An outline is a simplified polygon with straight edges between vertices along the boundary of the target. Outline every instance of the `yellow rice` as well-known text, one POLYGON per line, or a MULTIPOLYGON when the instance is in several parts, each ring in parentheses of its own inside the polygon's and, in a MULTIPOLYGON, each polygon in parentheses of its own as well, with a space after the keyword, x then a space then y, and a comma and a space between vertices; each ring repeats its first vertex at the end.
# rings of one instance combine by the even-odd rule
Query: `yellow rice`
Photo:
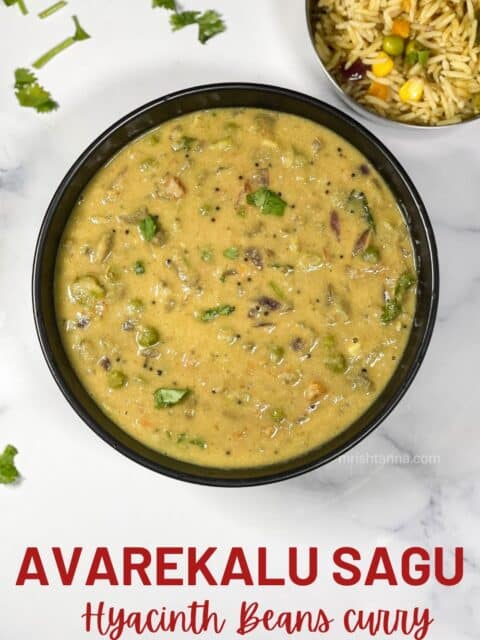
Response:
POLYGON ((317 9, 316 44, 320 57, 335 79, 350 96, 367 108, 391 119, 426 125, 444 125, 471 118, 480 114, 480 0, 361 0, 319 0, 317 9), (387 77, 377 78, 369 69, 362 80, 347 81, 340 70, 343 65, 347 69, 359 59, 369 68, 377 60, 382 48, 383 37, 391 33, 393 21, 400 16, 409 20, 411 28, 411 37, 431 52, 425 67, 418 63, 410 67, 401 56, 396 57, 394 70, 387 77), (411 77, 423 78, 425 86, 421 101, 401 102, 398 89, 411 77), (390 87, 389 98, 385 101, 368 93, 372 81, 390 87))

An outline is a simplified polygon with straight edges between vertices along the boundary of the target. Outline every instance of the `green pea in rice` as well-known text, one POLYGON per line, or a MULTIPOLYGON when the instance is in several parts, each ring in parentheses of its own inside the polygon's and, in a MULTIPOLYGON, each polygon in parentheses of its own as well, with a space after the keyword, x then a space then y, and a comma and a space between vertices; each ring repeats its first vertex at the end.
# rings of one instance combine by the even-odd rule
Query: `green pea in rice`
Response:
POLYGON ((480 113, 480 0, 319 0, 317 9, 316 46, 321 59, 343 89, 359 103, 385 117, 403 122, 430 125, 444 125, 471 118, 480 113), (402 56, 395 57, 395 67, 388 76, 377 78, 369 68, 379 59, 384 35, 391 35, 393 22, 398 16, 410 21, 411 31, 410 37, 429 50, 430 55, 425 67, 419 63, 409 66, 402 56), (398 89, 411 77, 422 78, 425 84, 422 100, 416 102, 401 102, 398 89), (365 78, 357 81, 347 81, 339 71, 344 64, 346 70, 358 59, 368 67, 365 78), (390 89, 388 102, 368 93, 371 82, 387 85, 390 89))

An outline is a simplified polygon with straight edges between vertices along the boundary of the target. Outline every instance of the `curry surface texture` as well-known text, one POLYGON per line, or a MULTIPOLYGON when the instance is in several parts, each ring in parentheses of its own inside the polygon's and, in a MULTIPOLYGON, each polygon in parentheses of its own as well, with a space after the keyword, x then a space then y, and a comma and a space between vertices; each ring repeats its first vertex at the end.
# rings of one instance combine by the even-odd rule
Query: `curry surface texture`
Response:
POLYGON ((164 454, 205 466, 244 467, 270 464, 296 456, 331 439, 365 412, 394 373, 409 336, 415 308, 415 262, 408 230, 393 196, 373 167, 345 140, 313 122, 290 115, 251 109, 223 109, 192 113, 164 124, 124 148, 90 182, 72 213, 60 244, 56 270, 56 312, 64 345, 79 379, 103 411, 133 437, 164 454))

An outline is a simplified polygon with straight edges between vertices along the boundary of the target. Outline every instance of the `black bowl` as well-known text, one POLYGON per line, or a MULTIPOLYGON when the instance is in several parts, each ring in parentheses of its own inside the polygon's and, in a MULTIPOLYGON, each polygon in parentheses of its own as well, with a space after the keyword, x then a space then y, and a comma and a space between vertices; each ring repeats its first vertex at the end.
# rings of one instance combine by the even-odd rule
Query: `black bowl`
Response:
POLYGON ((174 478, 202 484, 221 486, 244 486, 264 484, 292 477, 321 466, 344 453, 370 433, 388 416, 411 384, 423 359, 431 337, 437 310, 439 287, 438 260, 433 231, 424 206, 415 188, 403 169, 387 149, 361 125, 336 109, 313 98, 286 89, 252 84, 218 84, 187 89, 155 100, 124 117, 93 142, 74 164, 57 189, 44 218, 36 247, 33 270, 33 308, 38 336, 51 373, 69 403, 90 428, 113 447, 133 460, 153 470, 174 478), (276 110, 304 117, 327 127, 343 137, 360 150, 384 178, 398 201, 413 238, 418 274, 417 306, 412 331, 404 354, 393 377, 371 407, 345 431, 323 445, 296 458, 268 466, 228 470, 204 467, 183 462, 151 450, 128 435, 111 421, 94 402, 82 386, 71 366, 62 345, 56 321, 53 288, 56 254, 64 227, 78 197, 88 182, 107 161, 128 143, 153 127, 182 114, 209 108, 242 106, 276 110))

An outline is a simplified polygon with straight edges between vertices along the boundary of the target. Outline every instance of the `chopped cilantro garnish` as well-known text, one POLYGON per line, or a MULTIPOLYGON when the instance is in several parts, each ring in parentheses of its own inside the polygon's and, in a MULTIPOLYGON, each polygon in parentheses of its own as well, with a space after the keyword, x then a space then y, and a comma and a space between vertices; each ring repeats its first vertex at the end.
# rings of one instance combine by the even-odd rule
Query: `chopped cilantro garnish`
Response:
POLYGON ((5 5, 8 6, 12 6, 16 4, 18 5, 20 10, 23 15, 27 15, 28 14, 28 10, 24 2, 24 0, 3 0, 5 5))
POLYGON ((16 448, 11 445, 7 445, 1 455, 0 453, 0 484, 11 484, 17 480, 20 475, 14 463, 14 458, 18 452, 16 448))
POLYGON ((388 300, 383 306, 381 317, 381 322, 384 324, 388 324, 397 318, 400 314, 402 310, 401 304, 395 299, 388 300))
POLYGON ((247 200, 248 204, 258 207, 263 213, 268 215, 283 216, 286 208, 287 204, 278 194, 265 187, 262 187, 256 191, 247 195, 247 200))
POLYGON ((239 252, 238 248, 234 247, 230 247, 226 249, 225 249, 223 253, 224 257, 225 257, 232 260, 238 258, 239 254, 239 252))
POLYGON ((52 98, 51 94, 39 84, 36 77, 29 69, 23 68, 18 68, 15 72, 15 93, 18 101, 21 106, 34 108, 41 113, 52 111, 58 108, 58 104, 52 98))
POLYGON ((383 305, 381 317, 381 322, 384 324, 388 324, 397 318, 402 312, 402 306, 407 292, 417 281, 416 277, 411 271, 407 271, 400 275, 395 286, 394 297, 389 300, 383 305))
POLYGON ((176 11, 176 4, 175 0, 152 0, 152 8, 162 8, 173 11, 176 11))
POLYGON ((178 404, 181 400, 189 394, 190 390, 188 389, 166 388, 158 388, 154 393, 154 402, 156 408, 164 408, 178 404))
POLYGON ((212 37, 226 30, 226 26, 220 14, 214 10, 208 10, 203 13, 199 11, 185 11, 173 13, 170 17, 170 23, 173 31, 179 30, 187 26, 194 24, 198 24, 198 39, 203 45, 212 37))
POLYGON ((226 30, 226 26, 219 13, 214 10, 207 10, 198 18, 197 22, 199 26, 199 32, 198 36, 201 43, 204 44, 211 38, 216 35, 225 31, 226 30))
POLYGON ((40 19, 44 19, 52 15, 58 11, 68 5, 66 0, 59 0, 59 1, 38 13, 38 15, 40 19))
POLYGON ((197 138, 186 136, 182 136, 177 139, 173 140, 171 144, 172 151, 184 151, 188 152, 192 149, 192 145, 197 142, 197 138))
POLYGON ((200 314, 200 319, 205 322, 209 322, 221 316, 225 316, 229 315, 235 311, 235 306, 225 304, 205 310, 200 314))
POLYGON ((395 288, 395 297, 402 301, 407 291, 415 284, 417 280, 416 276, 412 272, 408 271, 402 274, 398 279, 395 288))
POLYGON ((179 30, 189 25, 197 23, 198 18, 202 13, 198 11, 183 11, 181 12, 172 14, 170 17, 170 23, 173 31, 179 30))
POLYGON ((145 241, 151 241, 154 237, 157 232, 157 222, 155 218, 149 215, 147 215, 138 225, 139 230, 142 237, 145 241))
POLYGON ((33 63, 33 67, 37 69, 41 68, 57 55, 72 45, 76 42, 79 42, 90 38, 89 34, 83 29, 78 20, 77 16, 73 16, 73 19, 75 27, 75 32, 73 36, 67 38, 48 51, 33 63))

